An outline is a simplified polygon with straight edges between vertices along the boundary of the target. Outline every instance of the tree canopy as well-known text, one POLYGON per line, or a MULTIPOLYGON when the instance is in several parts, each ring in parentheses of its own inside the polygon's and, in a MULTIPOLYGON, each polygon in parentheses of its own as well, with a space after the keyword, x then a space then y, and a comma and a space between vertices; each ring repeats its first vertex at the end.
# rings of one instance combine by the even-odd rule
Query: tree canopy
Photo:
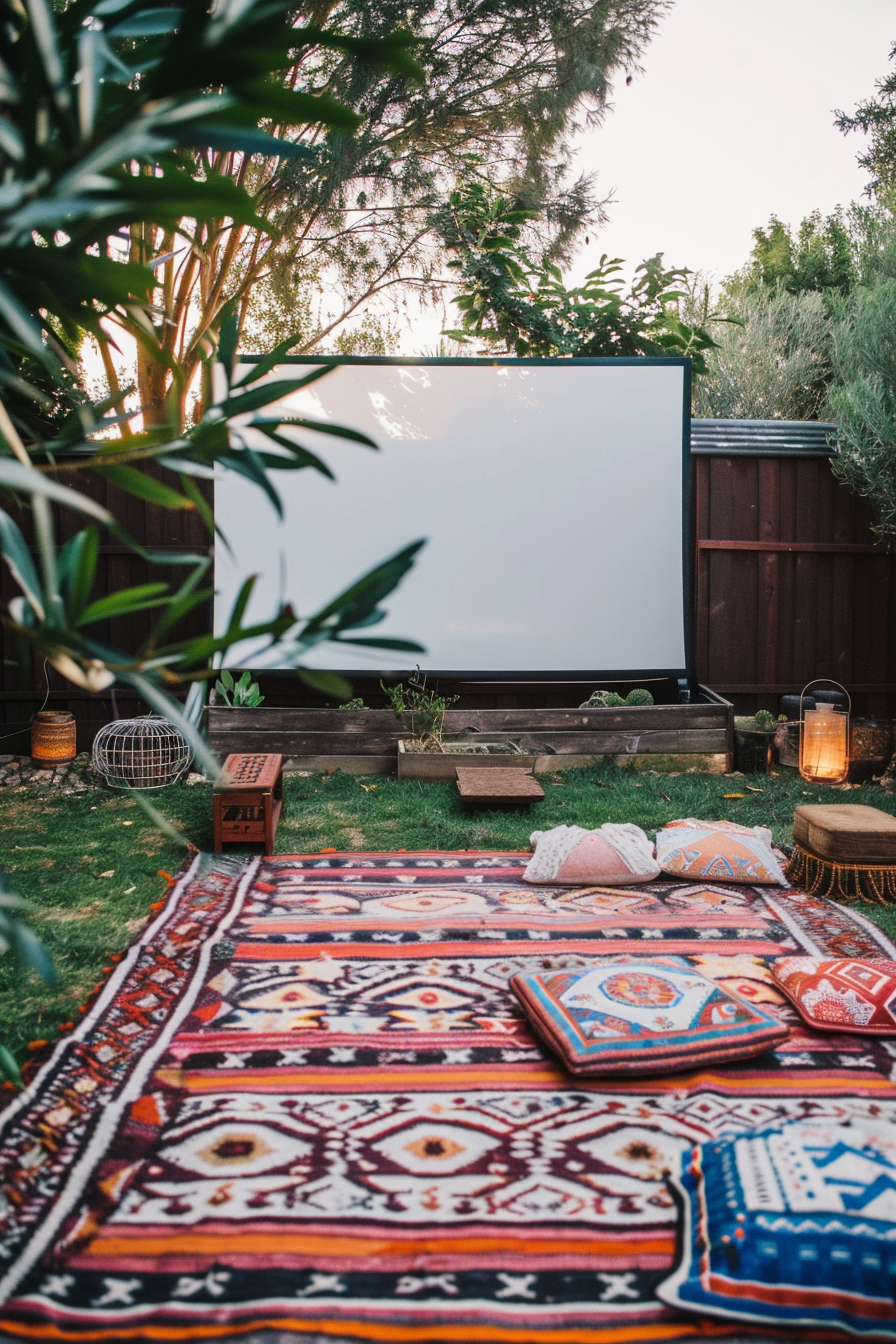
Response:
POLYGON ((532 214, 518 203, 490 192, 477 183, 454 192, 439 218, 440 229, 451 259, 447 263, 458 275, 460 292, 455 301, 460 312, 461 326, 444 334, 462 342, 478 341, 483 352, 530 356, 571 356, 586 357, 690 355, 697 374, 704 370, 703 351, 714 344, 705 328, 685 324, 678 315, 678 304, 685 296, 686 271, 663 267, 661 254, 641 263, 628 290, 621 275, 622 261, 605 257, 578 288, 566 286, 560 268, 545 256, 533 256, 520 235, 532 214))
MULTIPOLYGON (((136 222, 128 236, 129 256, 155 268, 139 320, 150 327, 159 349, 140 353, 140 404, 155 418, 173 378, 177 382, 181 423, 187 423, 189 398, 226 304, 233 303, 237 323, 263 350, 291 336, 299 353, 335 345, 336 335, 376 297, 415 289, 427 295, 445 281, 433 214, 460 182, 481 181, 510 192, 537 219, 541 246, 556 260, 565 258, 583 223, 602 214, 592 181, 571 174, 571 136, 577 121, 599 122, 608 109, 613 77, 633 70, 669 0, 550 0, 525 6, 517 0, 342 0, 313 7, 316 23, 326 22, 332 40, 320 43, 302 41, 301 31, 279 74, 284 93, 273 100, 264 128, 289 148, 282 158, 254 155, 248 142, 234 148, 203 144, 181 162, 182 171, 219 185, 236 184, 251 204, 256 218, 234 217, 225 210, 136 222), (394 42, 399 32, 417 64, 416 79, 406 67, 365 60, 359 43, 394 42), (311 98, 334 115, 295 114, 296 100, 311 98)), ((115 377, 114 351, 103 337, 109 378, 115 377)))
POLYGON ((754 246, 747 266, 728 282, 727 289, 783 288, 791 294, 848 290, 855 277, 855 230, 840 208, 824 218, 818 209, 802 220, 796 232, 773 214, 765 228, 759 227, 753 231, 754 246))
MULTIPOLYGON (((869 172, 871 178, 866 191, 880 198, 896 194, 896 67, 891 72, 876 82, 876 95, 860 103, 851 115, 841 111, 836 114, 836 124, 845 133, 859 131, 868 136, 867 147, 857 155, 858 163, 869 172)), ((890 60, 896 63, 896 42, 890 50, 890 60)))

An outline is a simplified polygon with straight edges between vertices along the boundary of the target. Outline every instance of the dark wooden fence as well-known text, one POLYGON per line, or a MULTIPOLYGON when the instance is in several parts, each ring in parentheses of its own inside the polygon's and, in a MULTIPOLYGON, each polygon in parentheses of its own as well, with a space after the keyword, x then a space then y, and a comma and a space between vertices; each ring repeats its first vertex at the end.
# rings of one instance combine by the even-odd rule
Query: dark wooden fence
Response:
POLYGON ((734 702, 738 713, 765 707, 777 712, 779 695, 797 691, 815 677, 834 677, 851 691, 856 712, 875 715, 896 714, 896 560, 874 539, 872 509, 834 479, 824 444, 824 426, 767 426, 754 422, 695 422, 692 438, 695 533, 694 646, 698 679, 734 702))
MULTIPOLYGON (((733 701, 739 713, 762 706, 776 710, 779 694, 796 691, 814 677, 829 676, 843 682, 854 696, 856 713, 896 715, 896 559, 874 541, 871 508, 834 480, 825 445, 825 426, 695 421, 692 429, 694 552, 694 645, 698 680, 733 701)), ((27 751, 30 718, 43 702, 47 683, 42 661, 17 648, 8 631, 0 625, 0 752, 27 751)), ((194 513, 169 513, 96 482, 90 491, 120 518, 132 536, 155 551, 207 549, 208 539, 194 513)), ((71 708, 79 719, 79 745, 87 746, 101 723, 142 711, 140 703, 128 693, 94 695, 77 691, 49 668, 50 707, 71 708)), ((108 592, 166 575, 111 541, 101 549, 99 591, 108 592)), ((146 616, 111 621, 99 637, 125 648, 137 648, 149 628, 146 616)), ((4 565, 0 591, 3 608, 15 590, 4 565)), ((71 516, 59 518, 62 537, 79 526, 71 516)), ((195 629, 211 618, 207 610, 194 616, 195 629)))

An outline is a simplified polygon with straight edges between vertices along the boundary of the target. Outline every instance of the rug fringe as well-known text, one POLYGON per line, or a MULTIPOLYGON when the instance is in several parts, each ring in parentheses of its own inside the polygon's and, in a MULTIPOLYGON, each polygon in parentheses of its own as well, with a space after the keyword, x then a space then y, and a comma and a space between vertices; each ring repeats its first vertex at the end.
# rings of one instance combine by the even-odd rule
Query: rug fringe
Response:
POLYGON ((884 905, 896 903, 896 865, 878 867, 843 864, 820 858, 796 844, 785 874, 789 882, 813 895, 850 901, 865 900, 884 905))

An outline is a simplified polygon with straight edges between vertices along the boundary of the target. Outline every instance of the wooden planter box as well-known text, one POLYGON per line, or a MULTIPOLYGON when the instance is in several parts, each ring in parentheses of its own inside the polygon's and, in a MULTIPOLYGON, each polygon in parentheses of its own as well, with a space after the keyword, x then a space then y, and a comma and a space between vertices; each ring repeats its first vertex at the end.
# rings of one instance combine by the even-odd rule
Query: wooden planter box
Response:
MULTIPOLYGON (((536 771, 555 771, 589 764, 597 757, 611 757, 621 764, 643 769, 676 770, 698 769, 720 773, 731 768, 733 744, 732 705, 707 688, 700 687, 701 699, 695 703, 595 709, 555 708, 468 709, 453 708, 446 711, 444 727, 446 737, 513 741, 525 755, 493 758, 505 766, 533 756, 536 771)), ((210 744, 221 758, 232 752, 276 752, 284 756, 286 770, 342 770, 352 773, 396 773, 399 739, 408 737, 408 726, 397 720, 390 709, 349 710, 287 707, 229 708, 211 703, 206 713, 210 744)), ((480 758, 466 756, 461 764, 480 763, 480 758)))
MULTIPOLYGON (((538 757, 532 753, 528 754, 520 750, 474 751, 452 750, 452 743, 446 743, 444 752, 431 751, 423 752, 408 750, 404 739, 399 739, 397 757, 399 778, 455 783, 457 767, 493 768, 534 770, 538 757)), ((487 748, 490 744, 476 741, 475 746, 487 748)))

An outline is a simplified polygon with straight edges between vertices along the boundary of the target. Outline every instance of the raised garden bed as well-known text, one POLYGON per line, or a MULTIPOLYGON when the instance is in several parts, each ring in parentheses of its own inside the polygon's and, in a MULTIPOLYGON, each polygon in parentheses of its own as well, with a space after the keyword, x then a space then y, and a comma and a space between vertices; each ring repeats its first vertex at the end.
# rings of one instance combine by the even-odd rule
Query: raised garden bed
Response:
MULTIPOLYGON (((521 765, 531 754, 535 771, 555 771, 589 764, 597 757, 611 757, 623 765, 666 770, 697 769, 721 773, 732 767, 732 705, 707 688, 699 687, 699 699, 689 704, 660 703, 650 706, 586 709, 517 704, 512 707, 464 707, 465 695, 461 684, 461 704, 445 712, 444 733, 445 739, 474 738, 515 743, 523 753, 513 761, 521 765)), ((408 737, 408 730, 388 708, 350 709, 265 704, 255 709, 227 708, 212 703, 208 708, 207 726, 212 747, 221 757, 232 752, 278 752, 284 756, 286 769, 326 770, 337 768, 350 773, 396 773, 399 739, 408 737)), ((543 685, 515 686, 514 698, 537 700, 543 685)), ((566 691, 570 698, 584 699, 590 689, 575 686, 566 691)), ((551 683, 544 697, 559 698, 563 688, 551 683)))
POLYGON ((397 768, 399 778, 455 782, 457 767, 496 768, 506 769, 509 765, 522 770, 534 770, 537 758, 535 754, 527 754, 518 744, 506 741, 486 741, 444 742, 442 751, 432 750, 416 750, 414 741, 398 740, 397 768))

